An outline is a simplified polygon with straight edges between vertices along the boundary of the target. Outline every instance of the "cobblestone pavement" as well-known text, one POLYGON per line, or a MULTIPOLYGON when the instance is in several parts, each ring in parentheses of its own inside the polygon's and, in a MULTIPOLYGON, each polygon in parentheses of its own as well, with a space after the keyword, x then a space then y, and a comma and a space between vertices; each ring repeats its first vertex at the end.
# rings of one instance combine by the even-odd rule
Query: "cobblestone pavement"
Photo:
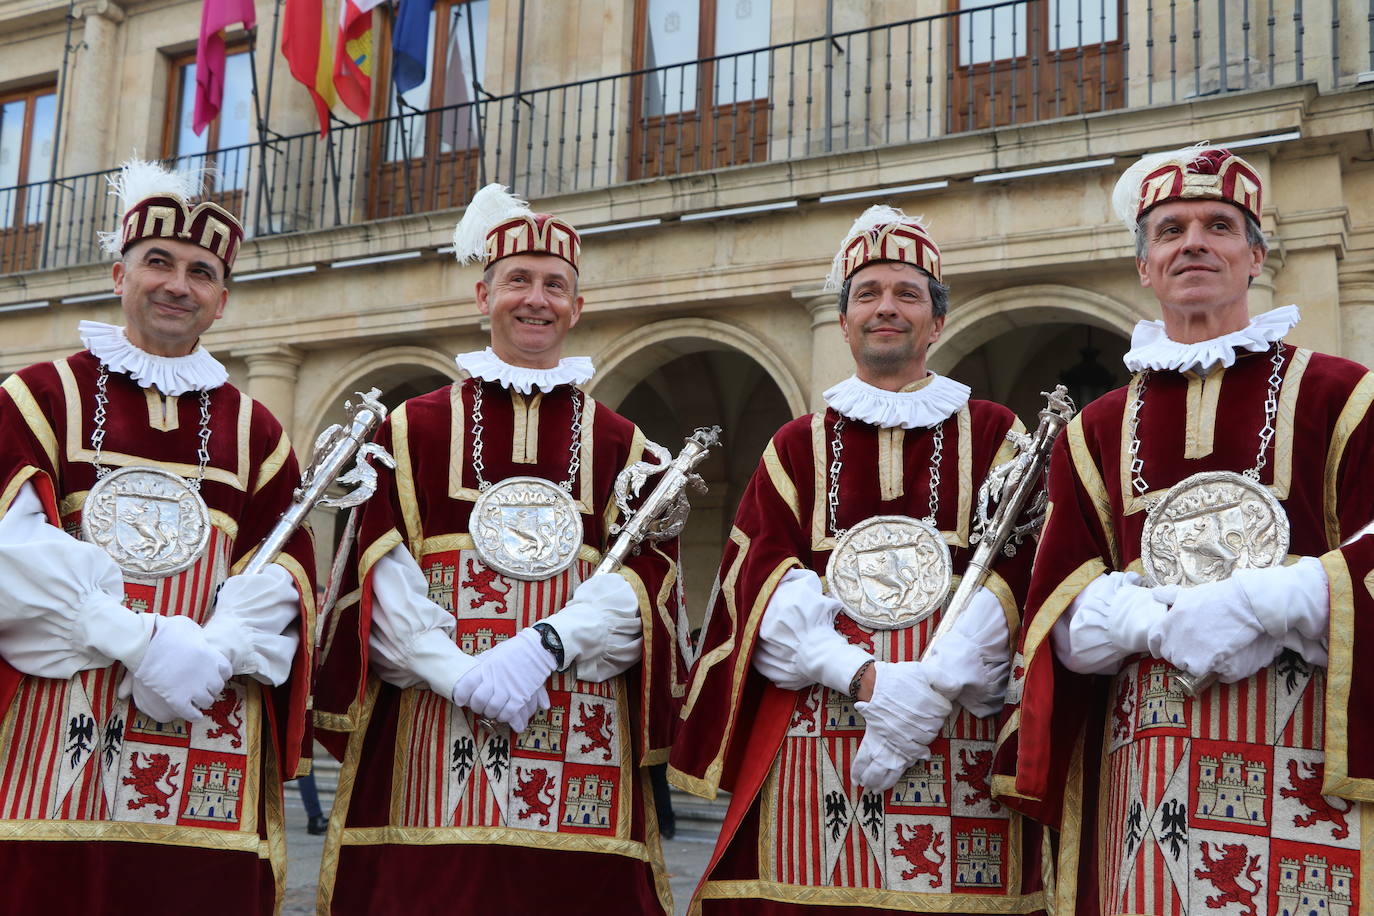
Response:
MULTIPOLYGON (((676 913, 682 916, 713 848, 725 808, 725 801, 709 804, 674 793, 678 815, 676 837, 662 843, 670 878, 676 913)), ((324 836, 310 836, 306 829, 307 818, 294 783, 287 783, 285 807, 289 861, 286 892, 282 912, 283 916, 313 916, 316 912, 316 894, 324 836)), ((316 748, 316 780, 322 806, 326 815, 331 811, 337 768, 324 751, 316 748)))

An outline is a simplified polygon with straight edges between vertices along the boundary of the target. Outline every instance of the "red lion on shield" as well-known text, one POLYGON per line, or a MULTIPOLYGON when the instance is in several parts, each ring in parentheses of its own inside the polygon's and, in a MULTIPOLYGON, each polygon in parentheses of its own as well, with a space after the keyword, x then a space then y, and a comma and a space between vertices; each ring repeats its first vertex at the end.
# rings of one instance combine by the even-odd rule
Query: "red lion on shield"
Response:
POLYGON ((224 736, 231 736, 231 746, 235 748, 241 747, 242 743, 241 729, 243 722, 240 712, 241 702, 237 693, 231 689, 225 691, 205 712, 216 727, 207 732, 206 738, 212 739, 224 736))
POLYGON ((497 613, 507 613, 506 596, 511 588, 508 583, 504 589, 498 589, 495 585, 499 575, 495 570, 484 567, 478 571, 472 559, 468 559, 467 564, 468 573, 463 582, 463 588, 475 589, 478 598, 471 604, 474 610, 492 602, 497 605, 497 613))
POLYGON ((137 810, 151 805, 160 809, 153 814, 157 819, 166 819, 170 813, 169 802, 179 787, 171 779, 179 774, 179 764, 171 764, 169 755, 160 753, 154 754, 143 753, 147 763, 141 767, 138 763, 139 751, 134 751, 130 757, 131 775, 122 778, 122 784, 132 786, 141 797, 127 801, 128 810, 137 810), (165 778, 169 789, 163 790, 157 784, 165 778))
POLYGON ((1332 822, 1332 838, 1344 839, 1350 834, 1345 816, 1353 807, 1353 803, 1347 802, 1345 807, 1339 807, 1321 793, 1322 776, 1316 764, 1304 763, 1304 768, 1311 768, 1308 775, 1300 777, 1298 769, 1299 761, 1291 758, 1288 762, 1288 770, 1292 788, 1280 787, 1280 797, 1296 799, 1310 810, 1311 814, 1294 816, 1293 822, 1296 827, 1311 827, 1322 821, 1332 822))
POLYGON ((913 866, 901 873, 902 880, 910 880, 921 874, 932 875, 932 887, 941 887, 943 879, 940 871, 947 858, 940 850, 943 840, 943 834, 936 834, 931 824, 916 824, 910 837, 903 837, 904 825, 898 824, 896 831, 897 847, 891 849, 891 853, 907 860, 913 866), (938 860, 928 858, 926 854, 928 849, 938 856, 938 860))
POLYGON ((523 767, 516 767, 517 779, 514 795, 525 803, 526 809, 517 816, 522 820, 542 816, 541 825, 548 826, 550 822, 550 808, 554 802, 553 792, 555 779, 543 768, 535 768, 528 771, 528 778, 524 778, 526 772, 523 767), (548 793, 549 797, 546 801, 540 797, 542 793, 548 793))
POLYGON ((1260 868, 1260 855, 1249 856, 1247 868, 1247 848, 1242 844, 1212 844, 1221 857, 1213 859, 1208 849, 1208 843, 1204 840, 1200 845, 1205 868, 1194 869, 1195 876, 1210 883, 1222 893, 1204 899, 1209 909, 1221 909, 1234 902, 1244 907, 1242 916, 1258 916, 1253 896, 1262 887, 1254 875, 1260 868), (1247 891, 1238 883, 1243 873, 1243 878, 1255 886, 1247 891))
POLYGON ((606 707, 598 704, 590 706, 584 702, 579 702, 579 714, 580 722, 573 726, 574 732, 584 735, 589 741, 580 748, 580 753, 587 754, 599 749, 604 751, 604 760, 609 762, 612 758, 611 744, 613 733, 606 707))
MULTIPOLYGON (((972 806, 986 799, 991 799, 991 792, 988 778, 992 764, 993 750, 974 751, 972 759, 968 758, 968 748, 961 748, 959 752, 960 770, 956 775, 956 782, 966 783, 973 793, 964 797, 963 803, 972 806)), ((1000 810, 1000 804, 994 800, 990 803, 992 812, 1000 810)))

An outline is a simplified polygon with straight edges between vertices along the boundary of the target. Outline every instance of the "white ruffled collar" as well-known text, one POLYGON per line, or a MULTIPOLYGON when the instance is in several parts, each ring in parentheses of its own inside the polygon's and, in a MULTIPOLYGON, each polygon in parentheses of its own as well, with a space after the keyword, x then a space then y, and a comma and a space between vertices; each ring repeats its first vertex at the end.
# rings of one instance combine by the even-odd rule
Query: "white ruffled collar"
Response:
POLYGON ((1179 343, 1168 338, 1162 321, 1141 321, 1135 327, 1130 348, 1123 358, 1126 367, 1134 373, 1145 369, 1182 371, 1195 370, 1207 373, 1218 366, 1231 367, 1241 351, 1260 352, 1267 350, 1272 343, 1283 338, 1301 319, 1297 305, 1287 305, 1255 316, 1245 328, 1201 342, 1189 344, 1179 343))
POLYGON ((221 386, 228 380, 228 373, 225 367, 199 344, 191 354, 180 357, 164 357, 142 350, 130 342, 123 327, 82 319, 78 329, 83 344, 108 370, 127 374, 143 388, 156 387, 163 395, 178 396, 191 391, 212 390, 221 386))
POLYGON ((535 369, 514 366, 502 360, 490 346, 483 350, 464 353, 454 357, 458 367, 472 376, 484 381, 493 382, 527 395, 537 388, 546 393, 561 385, 582 385, 593 377, 596 370, 588 357, 564 357, 556 367, 548 369, 535 369))
POLYGON ((853 375, 823 392, 823 398, 831 408, 846 417, 880 427, 927 428, 936 426, 959 410, 968 402, 971 389, 966 385, 931 372, 914 390, 892 391, 875 387, 853 375))

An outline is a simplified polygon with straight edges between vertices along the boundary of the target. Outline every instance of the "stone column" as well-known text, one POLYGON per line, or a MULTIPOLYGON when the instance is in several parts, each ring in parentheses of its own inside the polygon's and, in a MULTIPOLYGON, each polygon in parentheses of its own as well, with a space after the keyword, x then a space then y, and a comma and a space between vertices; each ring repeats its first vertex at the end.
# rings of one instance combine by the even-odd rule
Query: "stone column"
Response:
POLYGON ((1342 270, 1339 274, 1340 296, 1340 322, 1342 346, 1338 354, 1367 366, 1374 365, 1374 270, 1342 270))
POLYGON ((1280 250, 1276 247, 1271 249, 1261 269, 1261 274, 1254 279, 1250 287, 1248 304, 1251 315, 1260 314, 1282 304, 1275 301, 1276 279, 1284 264, 1284 258, 1280 250))
MULTIPOLYGON (((80 36, 73 30, 74 47, 68 76, 64 135, 65 147, 59 168, 62 175, 81 174, 106 168, 110 165, 109 134, 115 124, 109 113, 117 106, 115 102, 118 83, 115 73, 117 62, 117 26, 126 19, 122 8, 108 0, 98 0, 78 6, 77 15, 82 22, 80 36)), ((103 180, 97 191, 102 195, 105 191, 103 180)))
POLYGON ((232 355, 245 360, 248 370, 247 393, 265 406, 275 415, 294 444, 295 397, 300 368, 304 357, 303 352, 289 345, 275 344, 234 351, 232 355))
POLYGON ((821 394, 829 387, 852 374, 854 370, 852 354, 839 326, 839 316, 836 292, 822 292, 818 283, 792 289, 792 296, 805 307, 810 317, 812 336, 810 384, 808 394, 809 408, 814 411, 822 411, 826 408, 821 394))

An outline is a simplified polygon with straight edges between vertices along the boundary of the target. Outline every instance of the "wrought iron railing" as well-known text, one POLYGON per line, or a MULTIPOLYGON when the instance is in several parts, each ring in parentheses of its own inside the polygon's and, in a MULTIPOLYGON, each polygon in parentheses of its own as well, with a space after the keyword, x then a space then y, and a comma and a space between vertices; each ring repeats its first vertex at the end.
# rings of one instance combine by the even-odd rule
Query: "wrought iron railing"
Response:
MULTIPOLYGON (((336 124, 323 140, 312 132, 186 157, 186 163, 211 167, 206 189, 242 215, 249 235, 259 237, 462 206, 485 181, 500 181, 533 198, 631 181, 929 139, 972 130, 1310 81, 1324 91, 1353 85, 1374 72, 1374 0, 1334 0, 1318 21, 1304 19, 1303 5, 1264 0, 1004 0, 979 7, 770 46, 764 49, 648 68, 354 124, 336 124)), ((115 220, 104 171, 0 190, 0 273, 75 265, 99 259, 94 235, 115 220)))

